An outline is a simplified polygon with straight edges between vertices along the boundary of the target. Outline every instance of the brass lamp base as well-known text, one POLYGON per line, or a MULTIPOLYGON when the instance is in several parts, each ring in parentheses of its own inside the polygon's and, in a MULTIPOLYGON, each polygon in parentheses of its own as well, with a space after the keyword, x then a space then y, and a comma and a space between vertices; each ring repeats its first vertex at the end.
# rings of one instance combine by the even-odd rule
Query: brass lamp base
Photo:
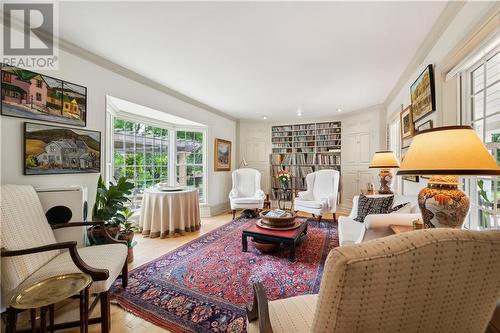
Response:
POLYGON ((390 187, 392 182, 393 175, 389 169, 381 169, 379 174, 380 180, 380 185, 379 194, 393 194, 393 193, 390 187))
POLYGON ((470 205, 469 199, 463 191, 458 188, 458 178, 454 176, 431 176, 427 187, 423 188, 418 195, 418 203, 421 211, 425 226, 429 228, 442 227, 457 228, 461 228, 469 209, 470 205))

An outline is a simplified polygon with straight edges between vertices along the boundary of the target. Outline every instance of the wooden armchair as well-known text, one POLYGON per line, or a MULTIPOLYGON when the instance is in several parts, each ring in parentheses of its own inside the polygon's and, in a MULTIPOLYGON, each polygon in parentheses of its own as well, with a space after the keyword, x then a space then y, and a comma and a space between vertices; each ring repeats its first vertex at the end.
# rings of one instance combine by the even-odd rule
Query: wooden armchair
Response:
POLYGON ((299 296, 268 302, 262 284, 254 284, 254 304, 247 309, 247 333, 276 333, 310 332, 319 333, 382 332, 430 332, 451 333, 484 332, 500 297, 500 231, 470 231, 440 228, 422 230, 381 238, 356 245, 338 247, 331 251, 326 261, 319 294, 299 296))
MULTIPOLYGON (((121 272, 122 286, 126 287, 128 280, 128 275, 126 259, 127 255, 127 246, 125 241, 118 241, 108 236, 109 244, 81 248, 77 248, 77 242, 57 242, 52 229, 88 226, 103 225, 103 222, 81 222, 62 225, 50 226, 44 214, 41 204, 33 187, 24 185, 1 185, 0 190, 1 253, 2 299, 2 310, 7 309, 7 331, 14 331, 18 310, 9 307, 10 300, 17 291, 50 277, 66 273, 81 272, 89 274, 93 281, 89 292, 96 297, 87 311, 92 311, 100 299, 101 317, 88 320, 90 324, 100 323, 102 332, 110 332, 110 308, 109 289, 121 272)), ((54 325, 54 329, 60 329, 80 326, 79 321, 54 325)))

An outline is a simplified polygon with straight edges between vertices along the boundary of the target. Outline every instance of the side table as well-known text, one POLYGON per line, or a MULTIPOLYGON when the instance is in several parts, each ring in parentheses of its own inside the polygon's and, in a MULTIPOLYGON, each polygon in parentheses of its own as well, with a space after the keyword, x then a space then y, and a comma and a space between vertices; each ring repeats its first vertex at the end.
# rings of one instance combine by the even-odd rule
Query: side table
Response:
POLYGON ((45 333, 47 328, 47 320, 46 315, 49 311, 49 326, 50 332, 54 332, 54 304, 64 300, 76 294, 80 293, 80 333, 88 333, 89 288, 92 282, 91 278, 88 274, 82 273, 71 273, 48 278, 17 292, 11 300, 10 305, 13 311, 10 311, 7 323, 7 333, 12 333, 16 331, 17 314, 15 310, 30 310, 31 324, 32 333, 36 331, 36 309, 40 307, 40 332, 45 333))
POLYGON ((281 189, 281 188, 277 190, 278 208, 282 210, 288 210, 293 211, 295 194, 294 190, 290 189, 281 189), (286 202, 290 201, 290 209, 286 209, 286 202))

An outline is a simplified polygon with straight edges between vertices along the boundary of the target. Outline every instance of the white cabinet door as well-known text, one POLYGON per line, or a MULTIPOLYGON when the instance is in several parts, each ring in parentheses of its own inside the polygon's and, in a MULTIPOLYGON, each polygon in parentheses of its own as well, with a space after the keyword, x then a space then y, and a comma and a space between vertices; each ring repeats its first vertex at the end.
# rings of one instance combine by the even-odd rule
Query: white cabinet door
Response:
POLYGON ((370 134, 368 133, 360 133, 359 136, 358 144, 359 158, 358 162, 361 163, 370 163, 372 157, 371 154, 371 149, 370 144, 371 146, 370 134))
POLYGON ((344 205, 350 207, 352 200, 355 195, 359 194, 359 190, 358 173, 357 171, 347 171, 342 173, 343 183, 342 200, 344 205))
POLYGON ((358 163, 359 155, 359 148, 358 143, 359 139, 357 134, 348 134, 344 142, 342 142, 343 145, 342 149, 344 153, 343 155, 344 161, 342 161, 346 164, 354 164, 358 163))

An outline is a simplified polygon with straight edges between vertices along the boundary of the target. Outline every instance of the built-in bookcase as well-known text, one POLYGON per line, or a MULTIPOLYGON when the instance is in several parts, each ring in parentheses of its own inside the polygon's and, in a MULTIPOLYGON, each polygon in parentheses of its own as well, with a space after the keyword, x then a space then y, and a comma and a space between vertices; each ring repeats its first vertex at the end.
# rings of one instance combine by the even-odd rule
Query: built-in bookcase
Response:
POLYGON ((272 197, 275 198, 275 192, 281 186, 275 176, 279 170, 288 170, 292 176, 291 183, 291 188, 296 191, 302 191, 306 189, 305 177, 309 173, 323 169, 333 169, 341 171, 341 122, 325 122, 321 123, 315 123, 291 125, 272 126, 272 153, 270 156, 272 197))

